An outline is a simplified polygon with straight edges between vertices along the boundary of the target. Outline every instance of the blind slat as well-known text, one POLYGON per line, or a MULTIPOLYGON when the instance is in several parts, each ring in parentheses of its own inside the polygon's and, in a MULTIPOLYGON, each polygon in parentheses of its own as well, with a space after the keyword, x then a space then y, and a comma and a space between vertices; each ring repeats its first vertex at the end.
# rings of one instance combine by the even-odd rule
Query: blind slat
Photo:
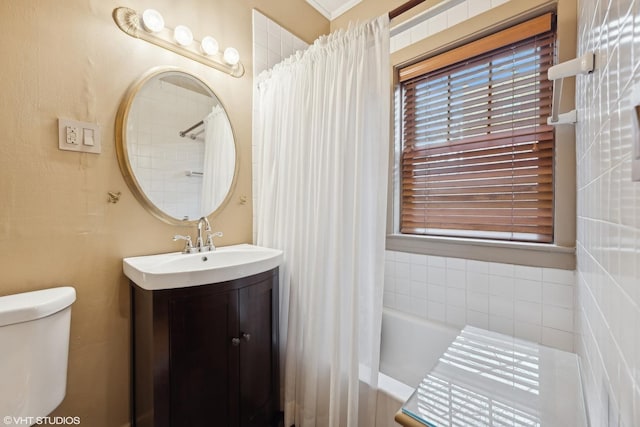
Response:
POLYGON ((425 228, 440 228, 442 233, 445 229, 460 230, 487 231, 498 231, 514 233, 524 233, 541 236, 541 238, 546 239, 549 237, 552 231, 552 226, 541 227, 543 226, 516 226, 495 224, 491 227, 487 227, 486 224, 463 224, 447 222, 435 223, 428 222, 424 224, 416 223, 408 223, 406 227, 402 230, 415 230, 414 234, 423 234, 418 232, 418 231, 425 228))
POLYGON ((455 151, 447 153, 427 153, 426 150, 413 150, 404 152, 403 156, 405 163, 410 162, 417 157, 416 162, 421 161, 449 161, 464 158, 481 158, 498 156, 506 153, 513 154, 524 152, 535 152, 544 157, 548 151, 552 151, 553 145, 552 141, 546 140, 539 142, 528 142, 520 144, 508 146, 501 145, 501 146, 480 149, 476 150, 461 151, 455 151))
MULTIPOLYGON (((421 97, 428 94, 432 98, 440 96, 455 96, 458 94, 472 92, 484 88, 488 83, 497 90, 501 87, 526 86, 536 83, 543 84, 545 80, 549 82, 546 78, 540 79, 537 74, 532 76, 531 70, 519 69, 515 68, 508 74, 504 72, 498 75, 487 73, 476 74, 473 80, 470 80, 461 86, 452 86, 449 79, 443 79, 430 84, 426 82, 419 80, 408 82, 404 87, 407 97, 421 97)), ((545 78, 546 74, 544 65, 552 65, 552 55, 545 59, 532 54, 531 60, 536 62, 535 63, 539 73, 545 72, 545 78)), ((476 71, 474 70, 469 70, 470 73, 476 71)), ((486 69, 490 69, 489 63, 486 69)))
POLYGON ((537 168, 534 170, 527 170, 523 169, 517 170, 501 170, 493 171, 471 172, 457 175, 444 175, 432 176, 424 174, 424 175, 413 176, 409 173, 405 171, 402 173, 403 179, 410 179, 416 182, 422 182, 426 183, 431 182, 456 181, 490 178, 503 178, 513 176, 525 176, 530 177, 532 181, 537 179, 536 177, 540 175, 552 175, 552 167, 543 168, 537 168))
POLYGON ((506 85, 497 86, 494 81, 484 78, 482 84, 475 87, 469 87, 459 88, 448 86, 437 92, 425 90, 426 91, 405 90, 404 97, 408 104, 405 113, 412 114, 417 110, 419 112, 425 109, 441 107, 447 110, 461 110, 484 105, 488 102, 495 103, 500 100, 514 99, 514 103, 518 101, 518 97, 523 95, 532 94, 539 96, 552 88, 553 83, 546 79, 541 81, 539 76, 532 76, 528 72, 529 78, 520 80, 511 79, 506 85), (410 108, 414 106, 415 110, 410 108))
POLYGON ((535 218, 527 217, 512 217, 511 215, 497 216, 459 216, 447 214, 442 216, 436 215, 430 215, 428 220, 426 222, 427 225, 437 223, 460 224, 462 225, 471 223, 475 225, 485 224, 490 227, 497 226, 501 227, 504 225, 506 220, 508 224, 519 226, 535 226, 550 227, 553 219, 549 218, 544 222, 542 218, 534 217, 535 218))
MULTIPOLYGON (((495 108, 488 112, 486 108, 482 109, 477 107, 456 111, 439 112, 430 116, 429 118, 423 117, 418 113, 416 117, 408 117, 403 124, 406 126, 413 127, 413 132, 408 132, 409 135, 418 135, 427 131, 436 132, 441 133, 449 129, 468 129, 472 130, 480 127, 485 128, 485 133, 498 131, 497 126, 506 123, 511 123, 520 119, 524 119, 529 118, 533 115, 540 116, 547 114, 551 109, 550 103, 545 103, 541 104, 538 100, 524 98, 518 108, 518 111, 513 111, 512 107, 508 107, 508 102, 502 102, 496 103, 495 108)), ((537 119, 536 124, 545 124, 537 119)))
POLYGON ((552 192, 552 186, 549 184, 522 184, 518 185, 502 185, 485 187, 487 186, 458 187, 413 189, 409 192, 403 192, 403 195, 418 197, 428 195, 463 194, 489 194, 494 193, 498 194, 503 193, 533 193, 552 192))
MULTIPOLYGON (((482 207, 521 208, 517 201, 530 202, 540 202, 539 206, 551 206, 552 196, 552 192, 538 191, 540 192, 522 192, 506 194, 504 193, 496 193, 495 196, 489 199, 485 197, 486 193, 471 193, 465 192, 435 195, 430 193, 413 193, 409 195, 404 194, 404 199, 406 204, 405 208, 406 212, 418 209, 426 210, 432 207, 447 207, 459 209, 470 207, 474 209, 480 206, 482 207)), ((523 207, 532 207, 527 205, 523 207)))
MULTIPOLYGON (((524 183, 534 185, 552 183, 552 177, 551 174, 545 175, 537 176, 535 180, 532 180, 530 176, 514 177, 510 176, 502 177, 491 177, 487 179, 477 179, 469 186, 478 186, 485 185, 483 186, 500 185, 515 185, 524 183)), ((460 182, 437 181, 427 183, 429 188, 451 188, 460 182)), ((416 187, 411 187, 407 186, 403 187, 403 191, 406 190, 410 191, 417 190, 421 190, 427 187, 425 183, 416 183, 416 187)))
MULTIPOLYGON (((518 129, 518 131, 496 132, 467 138, 463 141, 453 141, 437 144, 427 146, 423 145, 419 147, 412 146, 406 147, 403 152, 403 156, 417 157, 422 156, 426 156, 445 155, 453 153, 458 154, 465 152, 478 153, 483 150, 489 151, 502 148, 512 145, 522 146, 523 145, 532 145, 539 142, 553 141, 553 132, 536 133, 534 128, 528 129, 518 129), (465 148, 459 148, 460 145, 465 148)), ((490 151, 486 154, 490 156, 490 151)))

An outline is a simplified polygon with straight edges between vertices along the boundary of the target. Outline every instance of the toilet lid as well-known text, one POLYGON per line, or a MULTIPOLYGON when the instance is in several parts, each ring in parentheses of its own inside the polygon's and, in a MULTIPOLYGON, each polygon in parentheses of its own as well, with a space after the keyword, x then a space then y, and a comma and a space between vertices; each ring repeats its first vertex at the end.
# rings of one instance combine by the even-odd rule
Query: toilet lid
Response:
POLYGON ((23 322, 34 320, 48 316, 64 309, 71 305, 76 300, 76 293, 74 287, 66 286, 4 296, 0 296, 0 327, 23 322))

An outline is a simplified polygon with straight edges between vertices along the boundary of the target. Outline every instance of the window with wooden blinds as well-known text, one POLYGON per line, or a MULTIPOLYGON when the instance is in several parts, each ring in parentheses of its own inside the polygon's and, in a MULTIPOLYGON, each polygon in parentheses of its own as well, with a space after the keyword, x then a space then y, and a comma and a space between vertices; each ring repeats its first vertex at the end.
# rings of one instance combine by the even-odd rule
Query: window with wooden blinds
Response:
POLYGON ((552 15, 548 14, 400 70, 402 97, 401 219, 400 232, 407 234, 450 236, 553 243, 553 189, 554 129, 545 122, 551 111, 552 83, 547 78, 547 69, 554 64, 555 38, 552 15))

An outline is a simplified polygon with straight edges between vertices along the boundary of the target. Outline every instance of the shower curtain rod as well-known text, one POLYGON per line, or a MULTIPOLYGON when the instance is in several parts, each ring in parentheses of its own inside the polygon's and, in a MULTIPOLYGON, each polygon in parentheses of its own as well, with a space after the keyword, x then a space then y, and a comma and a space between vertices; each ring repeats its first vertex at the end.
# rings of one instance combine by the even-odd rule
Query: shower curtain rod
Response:
POLYGON ((196 128, 204 124, 204 122, 202 119, 201 121, 192 126, 187 129, 183 131, 180 131, 179 134, 180 137, 185 137, 187 133, 196 128))
POLYGON ((388 16, 390 20, 402 14, 424 2, 426 0, 410 0, 405 3, 394 9, 388 12, 388 16))

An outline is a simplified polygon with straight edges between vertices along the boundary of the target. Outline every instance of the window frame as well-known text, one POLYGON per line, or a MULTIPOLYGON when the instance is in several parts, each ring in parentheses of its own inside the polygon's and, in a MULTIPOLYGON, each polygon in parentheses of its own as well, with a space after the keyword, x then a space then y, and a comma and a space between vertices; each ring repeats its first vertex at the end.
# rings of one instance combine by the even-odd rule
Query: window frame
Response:
MULTIPOLYGON (((557 34, 558 50, 558 62, 570 59, 575 48, 575 16, 571 18, 570 2, 558 3, 554 1, 537 1, 526 4, 522 2, 509 2, 424 39, 392 54, 393 77, 392 134, 387 236, 387 249, 421 254, 447 256, 494 262, 498 262, 575 270, 575 226, 576 222, 575 151, 575 134, 571 126, 556 127, 556 146, 554 170, 554 226, 555 232, 554 243, 534 243, 437 236, 407 235, 399 233, 400 211, 400 171, 402 150, 401 127, 395 125, 402 106, 399 90, 398 69, 482 38, 499 31, 516 25, 548 12, 554 12, 558 20, 557 34), (496 22, 487 28, 486 22, 496 22)), ((574 85, 564 85, 561 110, 573 108, 574 85)))
POLYGON ((490 240, 553 243, 553 158, 555 150, 555 127, 545 123, 551 111, 552 85, 546 78, 546 71, 555 61, 556 30, 554 14, 550 12, 517 25, 399 70, 402 107, 395 122, 403 127, 401 230, 403 234, 432 235, 490 240), (479 180, 485 181, 489 187, 479 187, 479 180))

